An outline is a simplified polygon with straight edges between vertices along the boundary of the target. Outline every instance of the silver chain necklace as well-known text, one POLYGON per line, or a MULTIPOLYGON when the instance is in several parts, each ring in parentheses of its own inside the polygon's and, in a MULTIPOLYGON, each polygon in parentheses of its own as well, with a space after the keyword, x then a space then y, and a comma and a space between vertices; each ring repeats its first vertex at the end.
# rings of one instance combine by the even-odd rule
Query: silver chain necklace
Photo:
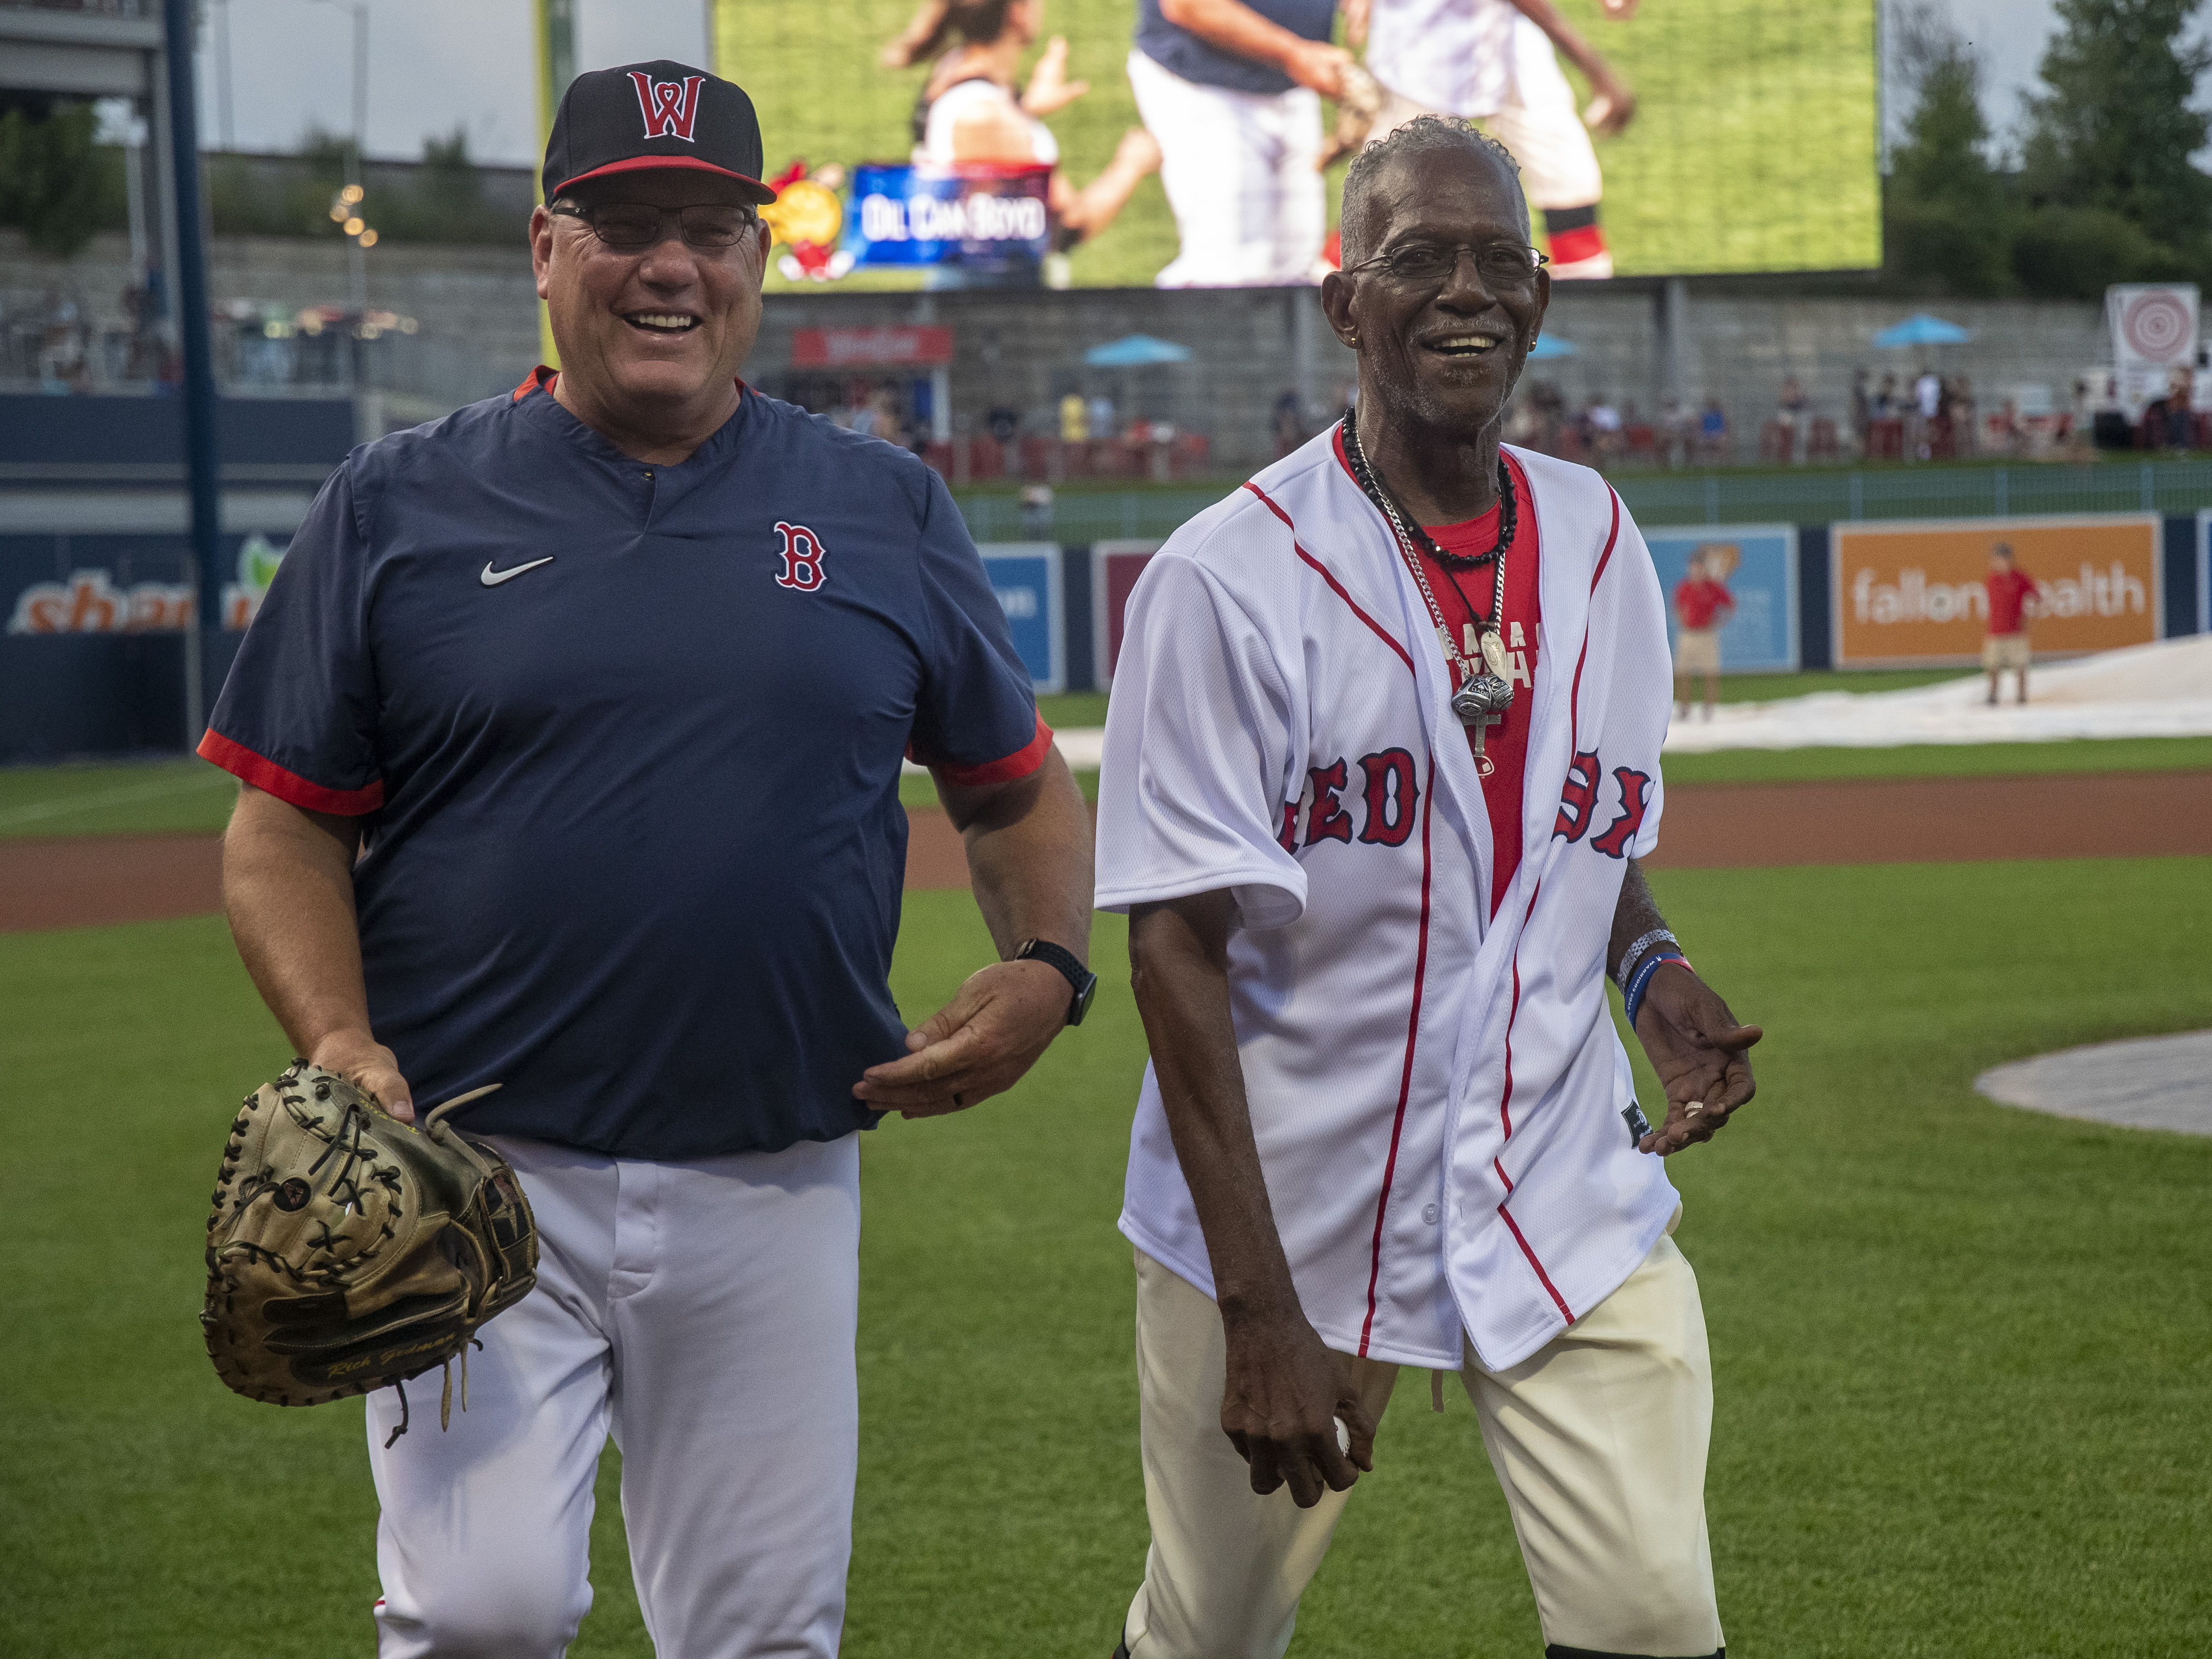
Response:
MULTIPOLYGON (((1485 728, 1500 723, 1514 702, 1514 689, 1504 673, 1507 664, 1500 631, 1504 592, 1506 544, 1502 541, 1496 553, 1492 610, 1488 618, 1477 617, 1482 660, 1479 670, 1454 640, 1395 501, 1376 479, 1359 445, 1354 416, 1347 414, 1340 425, 1356 480, 1391 526, 1397 548, 1414 578, 1436 627, 1447 659, 1461 682, 1449 700, 1454 714, 1469 729, 1475 757, 1482 758, 1485 728)), ((1502 488, 1510 489, 1510 476, 1501 481, 1502 488)))

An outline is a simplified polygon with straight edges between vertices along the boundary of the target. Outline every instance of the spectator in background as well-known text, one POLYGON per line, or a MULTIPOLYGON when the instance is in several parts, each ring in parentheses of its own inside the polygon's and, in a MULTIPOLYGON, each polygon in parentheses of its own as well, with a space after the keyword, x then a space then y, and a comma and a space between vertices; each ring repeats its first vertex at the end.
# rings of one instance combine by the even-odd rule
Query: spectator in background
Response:
POLYGON ((1663 465, 1670 470, 1687 466, 1695 441, 1696 418, 1680 399, 1670 394, 1663 400, 1661 420, 1661 435, 1663 465))
POLYGON ((1065 444, 1085 444, 1091 436, 1088 408, 1085 399, 1079 392, 1071 390, 1060 400, 1059 405, 1060 439, 1065 444))
POLYGON ((2031 653, 2027 622, 2039 610, 2035 579, 2016 567, 2010 544, 2000 541, 1992 546, 1985 583, 1988 617, 1982 660, 1989 679, 1987 702, 1993 707, 1999 703, 2001 676, 2008 668, 2016 672, 2019 703, 2026 704, 2031 653))
POLYGON ((1113 399, 1101 391, 1091 395, 1087 405, 1090 432, 1094 441, 1112 439, 1116 428, 1116 409, 1113 399))
POLYGON ((1271 416, 1271 432, 1274 443, 1277 459, 1283 459, 1303 444, 1308 437, 1302 404, 1295 388, 1287 388, 1275 400, 1271 416))
POLYGON ((1932 458, 1936 424, 1942 412, 1943 388, 1940 378, 1929 368, 1923 367, 1912 387, 1912 430, 1908 435, 1913 457, 1924 461, 1932 458))
POLYGON ((1977 453, 1976 431, 1978 411, 1973 387, 1970 377, 1961 373, 1950 381, 1950 407, 1947 411, 1954 442, 1954 454, 1964 456, 1977 453))
POLYGON ((1705 718, 1711 721, 1717 699, 1717 678, 1721 667, 1720 632, 1725 618, 1736 606, 1719 573, 1726 567, 1715 555, 1717 547, 1701 547, 1691 556, 1684 580, 1677 586, 1673 597, 1678 630, 1675 654, 1675 701, 1681 717, 1686 720, 1692 706, 1692 677, 1701 672, 1705 679, 1705 718))
POLYGON ((1725 459, 1729 443, 1729 424, 1722 404, 1717 398, 1709 398, 1698 418, 1698 445, 1701 459, 1711 463, 1725 459))
POLYGON ((1855 451, 1861 454, 1865 453, 1868 426, 1875 416, 1869 372, 1863 368, 1856 371, 1850 395, 1850 424, 1855 451))
POLYGON ((1584 413, 1583 426, 1595 465, 1602 470, 1618 460, 1621 447, 1622 420, 1618 410, 1601 394, 1592 398, 1584 413))
POLYGON ((985 416, 986 428, 992 438, 1001 444, 1012 443, 1018 435, 1020 424, 1019 410, 1002 404, 991 406, 985 416))

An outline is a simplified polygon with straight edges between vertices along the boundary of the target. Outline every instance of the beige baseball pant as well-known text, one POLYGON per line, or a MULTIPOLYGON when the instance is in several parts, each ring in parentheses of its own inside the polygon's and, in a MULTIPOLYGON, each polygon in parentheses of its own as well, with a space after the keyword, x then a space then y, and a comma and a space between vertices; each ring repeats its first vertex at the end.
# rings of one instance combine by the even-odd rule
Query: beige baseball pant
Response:
MULTIPOLYGON (((1508 1501, 1547 1644, 1601 1654, 1709 1656, 1722 1647, 1702 1495, 1712 1407, 1710 1360, 1695 1273, 1670 1238, 1663 1237, 1619 1290, 1533 1357, 1502 1372, 1486 1371, 1469 1352, 1461 1379, 1477 1411, 1488 1456, 1508 1501)), ((1262 1498, 1251 1491, 1248 1468, 1219 1427, 1226 1359, 1222 1321, 1211 1298, 1140 1251, 1136 1254, 1142 1461, 1152 1538, 1145 1577, 1123 1626, 1130 1659, 1280 1659, 1291 1642, 1300 1595, 1320 1565, 1350 1492, 1326 1492, 1312 1510, 1298 1510, 1285 1486, 1262 1498)), ((1379 1423, 1399 1370, 1387 1362, 1352 1360, 1361 1399, 1379 1423)))
POLYGON ((378 1564, 383 1594, 374 1609, 380 1659, 560 1659, 592 1601, 587 1556, 598 1462, 611 1432, 623 1453, 622 1504, 640 1606, 661 1659, 830 1659, 841 1639, 857 1454, 858 1136, 833 1142, 683 1163, 619 1159, 508 1137, 493 1139, 522 1180, 540 1232, 539 1280, 530 1296, 482 1328, 483 1351, 471 1353, 465 1413, 457 1382, 450 1431, 440 1431, 438 1372, 410 1383, 412 1426, 387 1449, 384 1443, 402 1416, 395 1389, 372 1394, 367 1412, 370 1458, 379 1498, 378 1564))

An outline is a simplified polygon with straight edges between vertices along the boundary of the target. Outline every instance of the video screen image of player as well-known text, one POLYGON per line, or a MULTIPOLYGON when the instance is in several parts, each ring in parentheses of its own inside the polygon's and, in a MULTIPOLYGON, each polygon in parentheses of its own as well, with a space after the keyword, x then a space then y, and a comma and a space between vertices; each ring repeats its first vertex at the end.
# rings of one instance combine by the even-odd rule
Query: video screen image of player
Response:
POLYGON ((782 288, 1233 287, 1310 285, 1333 266, 1341 172, 1353 150, 1424 111, 1468 118, 1513 151, 1554 278, 1872 268, 1880 263, 1875 0, 1782 9, 1747 0, 857 0, 835 9, 715 0, 716 52, 757 87, 772 176, 802 185, 790 213, 769 210, 779 242, 769 283, 782 288))

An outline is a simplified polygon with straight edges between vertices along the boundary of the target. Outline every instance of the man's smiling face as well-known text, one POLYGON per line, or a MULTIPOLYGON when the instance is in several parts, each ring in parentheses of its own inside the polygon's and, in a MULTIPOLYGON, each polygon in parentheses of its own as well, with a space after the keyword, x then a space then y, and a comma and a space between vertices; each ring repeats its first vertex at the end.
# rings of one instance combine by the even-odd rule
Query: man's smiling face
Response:
MULTIPOLYGON (((726 400, 758 332, 768 231, 761 226, 726 249, 696 248, 682 240, 672 216, 662 222, 665 234, 647 249, 625 251, 606 246, 581 219, 539 211, 532 237, 539 295, 546 301, 564 374, 596 402, 641 421, 663 420, 726 400)), ((590 208, 619 201, 674 209, 695 205, 743 205, 747 201, 738 186, 695 169, 639 170, 587 182, 571 192, 576 205, 590 208)))
MULTIPOLYGON (((1407 282, 1381 265, 1328 278, 1324 297, 1338 333, 1353 337, 1375 389, 1396 420, 1466 442, 1497 421, 1539 331, 1548 296, 1549 276, 1539 270, 1520 283, 1486 282, 1473 257, 1462 252, 1443 277, 1407 282)), ((1503 161, 1479 150, 1453 149, 1419 151, 1389 163, 1367 190, 1356 245, 1361 264, 1419 244, 1445 249, 1529 243, 1528 213, 1516 181, 1503 161)))

